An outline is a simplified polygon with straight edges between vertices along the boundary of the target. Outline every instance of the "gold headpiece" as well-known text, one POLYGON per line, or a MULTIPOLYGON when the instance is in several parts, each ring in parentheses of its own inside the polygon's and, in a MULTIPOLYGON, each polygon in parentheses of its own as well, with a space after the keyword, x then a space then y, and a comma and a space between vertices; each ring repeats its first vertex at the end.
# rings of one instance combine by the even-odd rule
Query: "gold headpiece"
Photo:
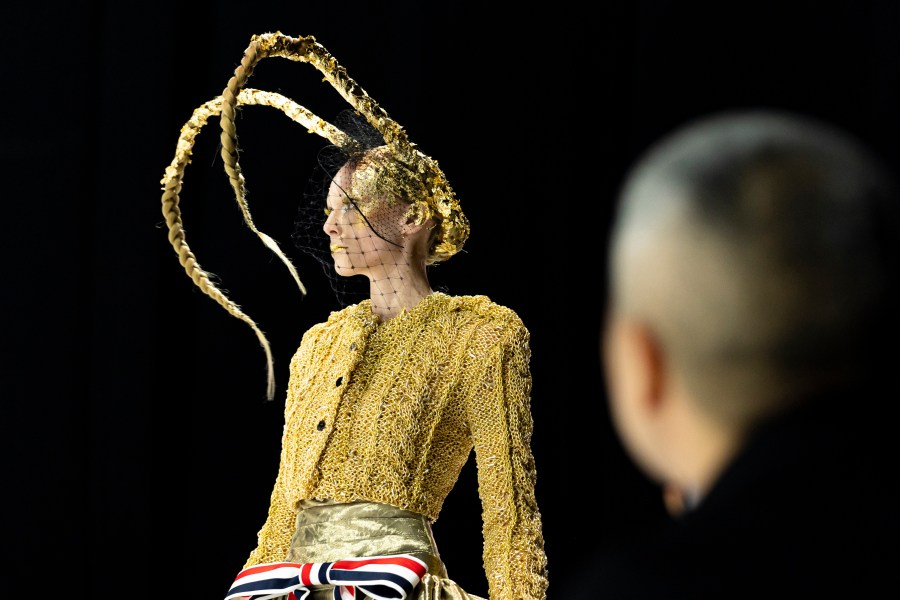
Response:
POLYGON ((162 182, 162 208, 169 230, 169 239, 187 273, 198 287, 232 314, 250 325, 266 352, 268 375, 267 398, 274 398, 274 376, 272 353, 266 337, 255 323, 211 281, 210 274, 202 269, 187 244, 178 204, 185 168, 189 163, 196 136, 211 116, 220 115, 222 155, 225 169, 246 223, 288 268, 302 293, 307 292, 293 265, 272 238, 257 229, 252 220, 245 197, 244 179, 239 166, 235 123, 237 105, 263 105, 277 108, 294 121, 304 125, 309 131, 327 139, 337 146, 350 150, 355 146, 356 140, 302 106, 279 94, 244 87, 257 63, 264 58, 276 56, 313 65, 340 95, 380 133, 390 151, 390 162, 384 166, 395 176, 394 189, 403 193, 423 221, 430 218, 435 220, 438 231, 428 261, 432 263, 443 261, 455 254, 462 248, 469 234, 469 224, 450 185, 436 161, 423 153, 408 139, 405 131, 354 81, 321 44, 311 36, 295 38, 277 32, 253 36, 240 64, 221 95, 197 108, 181 130, 174 159, 166 169, 162 182))

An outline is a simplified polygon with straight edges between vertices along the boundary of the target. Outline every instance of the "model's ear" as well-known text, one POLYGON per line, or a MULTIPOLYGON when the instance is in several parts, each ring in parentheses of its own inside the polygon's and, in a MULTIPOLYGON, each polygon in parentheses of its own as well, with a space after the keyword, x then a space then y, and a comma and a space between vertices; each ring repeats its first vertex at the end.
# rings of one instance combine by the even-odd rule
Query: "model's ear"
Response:
POLYGON ((404 224, 401 230, 401 232, 405 239, 421 239, 427 241, 428 233, 431 229, 430 221, 420 224, 404 224))
POLYGON ((407 237, 415 235, 427 227, 428 220, 426 210, 423 204, 419 203, 413 203, 404 214, 401 229, 402 234, 407 237))
POLYGON ((417 221, 415 217, 407 217, 407 218, 403 226, 403 231, 409 234, 407 235, 416 233, 424 229, 431 229, 431 220, 421 222, 417 221))

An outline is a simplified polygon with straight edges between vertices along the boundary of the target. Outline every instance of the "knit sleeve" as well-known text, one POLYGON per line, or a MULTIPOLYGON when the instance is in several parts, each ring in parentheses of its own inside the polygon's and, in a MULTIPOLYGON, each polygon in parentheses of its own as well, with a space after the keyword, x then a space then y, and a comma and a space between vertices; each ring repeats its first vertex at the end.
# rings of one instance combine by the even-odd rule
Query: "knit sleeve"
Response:
POLYGON ((531 386, 529 332, 514 313, 499 322, 495 320, 480 324, 467 350, 473 372, 478 374, 470 382, 466 399, 468 420, 475 447, 479 490, 482 507, 484 544, 483 557, 491 600, 545 600, 548 583, 541 518, 535 495, 536 471, 531 446, 533 424, 530 406, 531 386))

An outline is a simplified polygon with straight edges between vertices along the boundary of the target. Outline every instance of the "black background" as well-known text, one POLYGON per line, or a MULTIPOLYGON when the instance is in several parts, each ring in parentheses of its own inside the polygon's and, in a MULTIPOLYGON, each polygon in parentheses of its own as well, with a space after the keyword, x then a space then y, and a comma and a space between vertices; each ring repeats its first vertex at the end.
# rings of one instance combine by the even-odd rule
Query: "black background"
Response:
MULTIPOLYGON (((264 520, 278 459, 282 396, 265 403, 265 359, 253 332, 192 285, 169 244, 160 207, 160 179, 173 156, 179 131, 195 107, 221 93, 254 33, 313 34, 425 152, 439 159, 473 226, 465 252, 432 270, 432 285, 456 294, 485 294, 517 311, 532 333, 534 449, 551 585, 567 576, 570 562, 595 545, 635 535, 663 514, 659 491, 626 458, 608 421, 597 345, 605 291, 606 235, 617 187, 629 164, 649 143, 691 118, 724 109, 767 107, 799 111, 841 125, 874 146, 893 167, 898 161, 897 70, 899 9, 894 2, 723 2, 631 1, 526 3, 330 2, 21 3, 2 9, 5 47, 2 127, 3 267, 0 330, 3 342, 4 571, 13 591, 54 592, 68 598, 223 598, 264 520)), ((181 206, 189 244, 200 262, 268 336, 274 350, 278 393, 286 389, 287 364, 304 330, 336 307, 320 270, 290 246, 293 214, 321 141, 270 108, 247 107, 237 122, 250 205, 256 225, 281 243, 310 290, 303 298, 284 267, 244 225, 220 164, 217 121, 202 131, 186 174, 181 206)), ((473 593, 487 595, 481 564, 481 526, 474 468, 470 462, 434 527, 450 576, 473 593)), ((311 66, 273 58, 259 64, 249 85, 285 94, 329 120, 345 105, 311 66)))

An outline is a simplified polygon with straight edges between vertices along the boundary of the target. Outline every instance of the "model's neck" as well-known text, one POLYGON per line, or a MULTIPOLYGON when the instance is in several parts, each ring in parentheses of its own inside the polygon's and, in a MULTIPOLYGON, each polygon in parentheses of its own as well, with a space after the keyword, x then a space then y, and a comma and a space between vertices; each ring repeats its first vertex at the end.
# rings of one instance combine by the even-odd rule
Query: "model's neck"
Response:
POLYGON ((370 289, 371 309, 373 313, 379 316, 383 322, 396 316, 404 309, 411 309, 433 292, 427 277, 424 265, 419 268, 408 266, 394 269, 388 273, 384 273, 384 277, 370 277, 370 289))

